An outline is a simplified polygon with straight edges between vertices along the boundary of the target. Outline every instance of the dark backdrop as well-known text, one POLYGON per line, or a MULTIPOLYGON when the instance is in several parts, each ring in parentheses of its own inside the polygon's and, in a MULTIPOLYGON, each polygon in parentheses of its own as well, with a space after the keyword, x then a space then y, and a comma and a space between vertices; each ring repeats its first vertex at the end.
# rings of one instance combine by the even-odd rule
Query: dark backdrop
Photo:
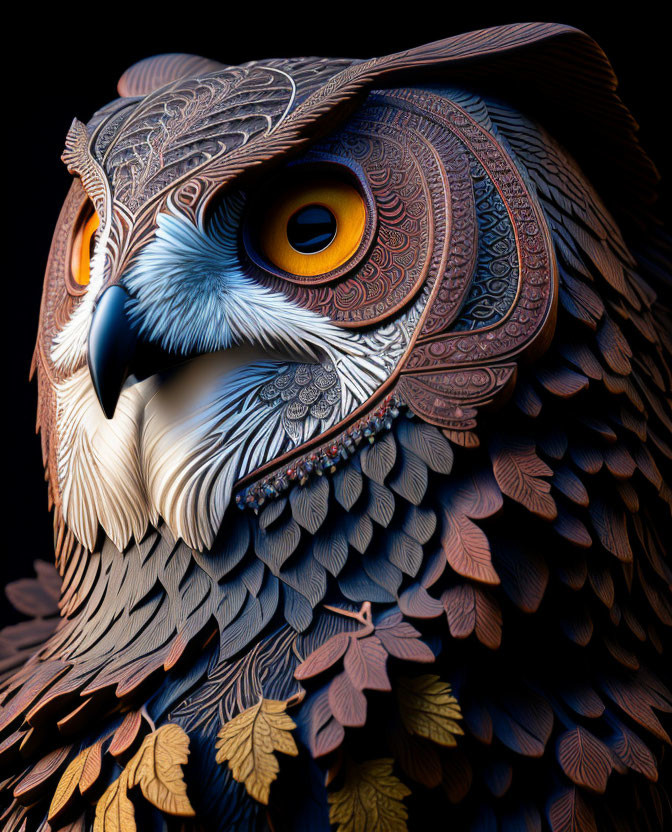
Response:
MULTIPOLYGON (((489 25, 530 20, 545 20, 568 23, 589 32, 607 52, 619 78, 622 97, 641 125, 641 140, 663 175, 661 210, 665 214, 670 204, 668 135, 663 124, 667 103, 669 47, 662 19, 645 3, 632 4, 628 16, 616 13, 619 4, 609 4, 604 11, 587 2, 577 9, 565 4, 501 4, 496 8, 454 0, 450 3, 411 2, 405 14, 403 3, 378 4, 323 0, 311 6, 276 5, 271 12, 254 2, 236 3, 158 5, 143 19, 141 4, 108 3, 97 13, 92 3, 80 9, 64 3, 62 16, 46 17, 31 3, 31 12, 6 28, 4 48, 14 46, 18 49, 4 73, 5 132, 9 140, 2 171, 10 180, 3 190, 9 210, 9 232, 3 240, 11 258, 4 275, 5 292, 3 331, 7 339, 3 355, 6 375, 4 397, 6 465, 3 527, 5 543, 0 559, 0 584, 32 572, 33 558, 52 558, 52 533, 38 440, 34 434, 36 387, 27 380, 37 322, 42 282, 52 231, 70 179, 59 159, 65 135, 74 115, 86 121, 95 109, 115 97, 116 80, 136 60, 161 52, 191 52, 234 64, 257 58, 304 54, 371 57, 489 25)), ((0 619, 12 618, 3 598, 0 602, 0 619)))

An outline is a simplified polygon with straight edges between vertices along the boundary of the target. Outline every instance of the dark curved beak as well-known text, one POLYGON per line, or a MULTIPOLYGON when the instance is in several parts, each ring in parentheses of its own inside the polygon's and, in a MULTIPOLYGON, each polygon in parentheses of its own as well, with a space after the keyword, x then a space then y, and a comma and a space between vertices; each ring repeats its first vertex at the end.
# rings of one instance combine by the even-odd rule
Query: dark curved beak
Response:
POLYGON ((137 332, 128 315, 127 309, 128 293, 124 288, 118 285, 112 285, 103 292, 96 304, 88 336, 87 360, 93 385, 102 409, 109 420, 113 417, 119 396, 126 380, 131 373, 137 345, 137 332))
POLYGON ((108 419, 113 418, 119 397, 126 381, 131 374, 139 381, 152 375, 171 371, 188 360, 190 356, 175 355, 139 337, 138 328, 131 320, 128 310, 129 293, 122 286, 115 284, 105 289, 96 303, 88 336, 87 361, 94 389, 102 409, 108 419))

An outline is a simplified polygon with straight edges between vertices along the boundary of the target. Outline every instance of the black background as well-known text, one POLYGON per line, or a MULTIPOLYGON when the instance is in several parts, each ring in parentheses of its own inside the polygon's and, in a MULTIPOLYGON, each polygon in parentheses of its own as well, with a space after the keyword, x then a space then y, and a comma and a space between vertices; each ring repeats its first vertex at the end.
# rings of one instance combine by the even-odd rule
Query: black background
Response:
MULTIPOLYGON (((7 421, 5 431, 3 550, 0 556, 0 584, 31 572, 34 558, 53 558, 51 519, 47 512, 39 443, 34 434, 36 387, 27 380, 37 323, 42 281, 53 228, 70 180, 60 160, 65 134, 74 115, 86 122, 94 110, 115 97, 116 80, 130 64, 159 52, 191 52, 234 64, 257 58, 302 55, 352 56, 363 57, 384 54, 477 28, 527 20, 545 20, 568 23, 589 33, 608 54, 619 78, 621 95, 641 125, 641 141, 662 172, 661 211, 666 214, 670 203, 669 137, 665 127, 669 82, 669 43, 663 20, 645 3, 632 4, 627 15, 617 14, 618 4, 595 6, 501 4, 497 7, 458 1, 430 5, 422 2, 378 4, 333 2, 267 8, 253 2, 233 3, 163 5, 144 17, 140 4, 120 5, 107 1, 105 9, 64 5, 62 15, 47 18, 36 8, 12 25, 6 19, 4 48, 16 46, 16 52, 4 72, 5 133, 9 141, 2 168, 4 201, 9 210, 3 249, 11 255, 4 273, 3 411, 7 421)), ((0 619, 13 617, 4 601, 0 601, 0 619)))

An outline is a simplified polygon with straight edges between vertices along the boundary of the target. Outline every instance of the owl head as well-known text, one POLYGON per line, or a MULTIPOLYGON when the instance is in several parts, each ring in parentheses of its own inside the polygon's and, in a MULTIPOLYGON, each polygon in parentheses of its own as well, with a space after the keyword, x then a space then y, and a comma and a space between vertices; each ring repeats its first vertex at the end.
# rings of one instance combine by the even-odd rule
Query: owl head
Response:
MULTIPOLYGON (((406 407, 462 444, 473 444, 478 410, 511 392, 518 365, 543 350, 552 336, 557 280, 549 233, 531 185, 468 91, 470 84, 487 84, 528 96, 535 111, 545 112, 544 69, 566 60, 581 33, 563 26, 531 24, 472 34, 369 61, 309 58, 257 61, 236 68, 189 55, 161 55, 132 66, 119 81, 119 96, 85 123, 73 121, 63 158, 74 178, 55 232, 47 270, 35 362, 39 380, 39 421, 50 488, 61 530, 92 550, 101 531, 121 550, 161 520, 193 549, 209 549, 231 502, 254 509, 284 490, 344 466, 362 442, 374 441, 406 407), (521 91, 515 79, 528 78, 531 61, 539 72, 532 87, 521 91)), ((570 69, 566 89, 554 95, 555 116, 560 95, 576 104, 581 77, 570 69)), ((584 95, 584 128, 596 120, 584 95)))

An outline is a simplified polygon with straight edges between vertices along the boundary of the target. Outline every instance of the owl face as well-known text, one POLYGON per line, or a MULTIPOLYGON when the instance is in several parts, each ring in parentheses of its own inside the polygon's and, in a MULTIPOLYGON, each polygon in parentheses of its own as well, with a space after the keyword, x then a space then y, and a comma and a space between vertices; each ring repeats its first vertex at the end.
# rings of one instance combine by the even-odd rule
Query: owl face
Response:
POLYGON ((514 162, 457 90, 436 87, 371 90, 372 64, 316 60, 274 61, 233 68, 162 57, 140 65, 120 82, 126 95, 97 114, 88 125, 74 121, 63 158, 74 177, 54 239, 46 280, 37 350, 41 422, 52 495, 65 524, 91 550, 102 528, 120 550, 161 521, 195 550, 210 548, 233 498, 254 509, 286 487, 346 463, 360 442, 385 429, 403 406, 456 435, 473 430, 477 408, 510 388, 520 354, 546 341, 553 320, 554 272, 547 231, 537 206, 514 162))

